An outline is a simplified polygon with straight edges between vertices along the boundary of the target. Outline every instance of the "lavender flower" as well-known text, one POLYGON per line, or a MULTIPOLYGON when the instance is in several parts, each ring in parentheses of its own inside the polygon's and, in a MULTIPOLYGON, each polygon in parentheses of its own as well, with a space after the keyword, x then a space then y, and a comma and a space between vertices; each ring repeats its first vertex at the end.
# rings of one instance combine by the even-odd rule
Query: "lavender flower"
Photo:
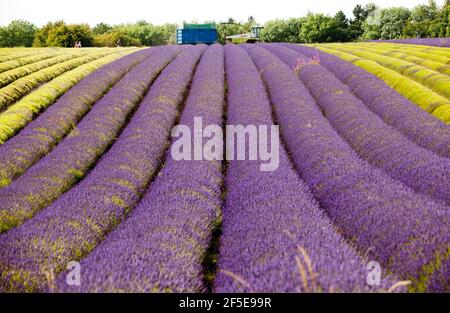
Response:
POLYGON ((448 290, 449 284, 439 285, 449 277, 447 270, 450 257, 449 208, 413 191, 401 183, 392 179, 380 170, 374 168, 359 158, 346 142, 339 136, 322 114, 308 91, 289 67, 264 48, 250 45, 246 48, 259 69, 267 85, 284 140, 301 176, 310 188, 316 198, 347 239, 362 251, 368 251, 369 257, 377 261, 401 278, 414 281, 412 290, 448 290), (436 279, 429 280, 434 274, 436 279))
MULTIPOLYGON (((164 69, 152 86, 128 125, 111 148, 84 179, 50 206, 19 227, 0 237, 0 246, 3 253, 0 259, 0 272, 4 273, 0 281, 0 290, 31 291, 53 286, 53 276, 64 270, 68 262, 80 259, 91 251, 130 211, 138 201, 158 168, 165 148, 168 143, 171 127, 177 115, 197 62, 205 48, 201 45, 186 50, 164 69), (24 273, 19 277, 11 276, 14 271, 24 273), (49 279, 45 278, 48 272, 54 273, 49 279)), ((147 66, 147 72, 152 68, 147 66)), ((170 54, 170 50, 163 52, 170 54)))

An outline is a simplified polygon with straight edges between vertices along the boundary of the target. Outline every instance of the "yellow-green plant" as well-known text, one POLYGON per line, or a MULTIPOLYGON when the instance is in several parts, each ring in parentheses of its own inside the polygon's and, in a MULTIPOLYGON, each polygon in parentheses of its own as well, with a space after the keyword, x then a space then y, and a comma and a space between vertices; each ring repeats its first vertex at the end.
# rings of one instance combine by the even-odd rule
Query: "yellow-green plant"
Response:
POLYGON ((100 49, 81 57, 69 60, 43 69, 29 75, 21 78, 0 89, 0 111, 12 103, 43 83, 47 82, 60 75, 81 65, 117 51, 113 49, 100 49))
POLYGON ((88 52, 75 50, 75 51, 66 52, 62 54, 30 64, 22 66, 0 73, 0 87, 5 86, 15 80, 40 70, 59 63, 64 62, 71 59, 85 55, 88 52))
POLYGON ((134 49, 127 49, 118 51, 83 65, 73 70, 67 72, 59 76, 23 98, 19 101, 8 108, 7 110, 0 114, 0 144, 2 144, 19 130, 32 120, 35 115, 45 108, 52 104, 55 100, 87 75, 93 72, 100 67, 134 51, 134 49))
POLYGON ((56 52, 52 52, 37 54, 39 55, 34 55, 20 58, 0 63, 0 72, 2 72, 16 68, 25 65, 34 63, 43 60, 62 54, 63 53, 54 51, 56 52))

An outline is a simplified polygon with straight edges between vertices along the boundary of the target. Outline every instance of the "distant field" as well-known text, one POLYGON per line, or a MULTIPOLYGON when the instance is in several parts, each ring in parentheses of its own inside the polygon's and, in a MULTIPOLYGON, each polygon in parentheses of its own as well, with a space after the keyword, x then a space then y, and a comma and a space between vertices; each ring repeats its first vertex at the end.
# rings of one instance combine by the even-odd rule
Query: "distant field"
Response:
MULTIPOLYGON (((0 292, 400 292, 449 292, 450 242, 450 48, 376 42, 370 43, 303 45, 279 44, 163 46, 142 49, 130 48, 34 49, 26 48, 0 49, 0 292), (203 127, 212 125, 218 134, 229 125, 269 128, 277 124, 281 132, 259 146, 278 153, 276 170, 261 171, 266 160, 225 160, 211 157, 193 161, 176 159, 171 153, 177 123, 194 130, 194 118, 201 118, 203 127), (81 265, 81 284, 69 284, 66 276, 81 265)), ((210 135, 199 139, 201 152, 207 151, 210 135)), ((223 133, 217 139, 225 144, 223 133)), ((268 134, 257 133, 258 140, 268 134)))

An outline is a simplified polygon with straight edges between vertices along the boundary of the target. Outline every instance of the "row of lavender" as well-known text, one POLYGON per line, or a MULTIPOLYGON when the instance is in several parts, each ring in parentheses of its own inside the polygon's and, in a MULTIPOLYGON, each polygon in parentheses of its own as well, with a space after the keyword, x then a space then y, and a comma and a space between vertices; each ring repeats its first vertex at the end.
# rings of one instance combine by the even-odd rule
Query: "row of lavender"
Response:
POLYGON ((412 38, 408 39, 386 40, 375 40, 371 42, 380 42, 397 43, 404 44, 423 45, 427 46, 446 47, 450 47, 450 38, 412 38))
MULTIPOLYGON (((259 172, 256 162, 229 162, 226 179, 227 196, 223 208, 223 232, 220 248, 219 271, 214 284, 215 291, 371 291, 365 283, 364 260, 359 255, 367 254, 403 279, 412 279, 417 290, 443 290, 448 276, 448 190, 448 138, 432 141, 448 130, 435 123, 422 123, 429 135, 421 137, 418 129, 411 125, 401 126, 399 105, 385 110, 390 114, 378 113, 379 97, 367 97, 355 81, 347 86, 325 69, 315 64, 304 66, 297 77, 282 60, 291 65, 312 52, 291 46, 246 46, 249 55, 241 48, 230 46, 225 47, 225 67, 223 48, 215 44, 204 53, 194 77, 180 123, 192 126, 194 116, 201 116, 207 124, 222 124, 225 69, 227 74, 228 102, 227 123, 272 125, 270 102, 273 106, 287 149, 292 155, 298 174, 293 169, 284 147, 280 146, 280 166, 276 172, 259 172), (335 231, 335 224, 358 253, 335 231), (392 153, 402 153, 397 159, 390 159, 392 153), (257 68, 269 92, 269 100, 257 68), (426 181, 425 187, 416 181, 426 181)), ((150 181, 158 171, 169 136, 198 60, 206 48, 200 46, 183 51, 172 47, 158 49, 132 62, 136 66, 107 93, 55 149, 50 150, 71 129, 69 124, 50 137, 47 149, 38 144, 30 153, 31 159, 10 176, 11 180, 31 168, 7 187, 0 190, 0 196, 10 202, 0 211, 3 231, 21 225, 0 236, 0 285, 0 290, 121 291, 205 291, 201 264, 207 250, 213 226, 221 216, 222 163, 217 161, 175 161, 169 156, 144 197, 140 200, 150 181), (80 288, 66 286, 63 272, 55 282, 54 276, 63 271, 68 261, 82 259, 84 281, 80 288), (128 125, 111 148, 79 184, 71 188, 108 148, 136 107, 139 107, 128 125), (148 94, 139 105, 140 98, 159 73, 148 94), (40 156, 50 151, 49 155, 38 161, 40 156), (33 218, 20 225, 41 209, 33 218)), ((74 123, 89 110, 97 94, 78 115, 71 116, 74 123)), ((382 287, 390 287, 397 279, 385 277, 382 287)), ((386 87, 373 81, 376 93, 386 87)), ((57 109, 49 117, 58 121, 57 109)), ((350 73, 355 67, 347 63, 350 73)))
MULTIPOLYGON (((444 201, 447 205, 450 204, 450 158, 441 157, 411 141, 395 128, 384 123, 382 119, 368 108, 352 91, 348 86, 343 83, 332 73, 318 63, 308 64, 308 57, 301 53, 279 45, 264 45, 282 60, 293 67, 299 62, 305 64, 299 71, 299 78, 312 95, 322 112, 339 134, 350 144, 357 154, 392 177, 404 183, 419 192, 444 201)), ((300 47, 303 52, 308 47, 300 47)), ((448 136, 443 138, 449 140, 448 136)))
POLYGON ((366 251, 369 256, 403 278, 412 280, 416 290, 441 290, 448 287, 449 253, 449 209, 447 205, 415 192, 400 182, 391 178, 359 157, 346 141, 339 135, 321 111, 317 103, 291 69, 273 54, 261 47, 251 45, 246 47, 262 74, 267 86, 281 130, 282 136, 294 160, 300 175, 312 191, 315 197, 347 239, 362 251, 366 251))

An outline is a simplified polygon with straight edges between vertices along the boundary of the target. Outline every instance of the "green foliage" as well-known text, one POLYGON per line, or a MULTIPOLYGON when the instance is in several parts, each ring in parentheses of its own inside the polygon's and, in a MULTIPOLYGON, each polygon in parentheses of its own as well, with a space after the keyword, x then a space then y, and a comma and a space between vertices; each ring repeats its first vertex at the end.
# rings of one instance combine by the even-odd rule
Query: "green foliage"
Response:
POLYGON ((449 37, 450 35, 450 4, 447 4, 443 9, 440 15, 439 20, 440 24, 439 25, 439 36, 442 37, 449 37))
POLYGON ((89 47, 93 45, 94 39, 91 28, 86 24, 67 24, 63 21, 58 21, 54 23, 50 22, 37 31, 33 44, 36 47, 73 47, 75 43, 80 42, 83 47, 89 47))
POLYGON ((31 47, 33 42, 36 30, 36 26, 31 23, 27 21, 21 20, 13 20, 8 26, 4 27, 0 27, 0 47, 13 47, 18 46, 31 47))

